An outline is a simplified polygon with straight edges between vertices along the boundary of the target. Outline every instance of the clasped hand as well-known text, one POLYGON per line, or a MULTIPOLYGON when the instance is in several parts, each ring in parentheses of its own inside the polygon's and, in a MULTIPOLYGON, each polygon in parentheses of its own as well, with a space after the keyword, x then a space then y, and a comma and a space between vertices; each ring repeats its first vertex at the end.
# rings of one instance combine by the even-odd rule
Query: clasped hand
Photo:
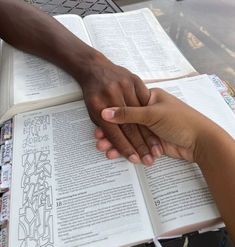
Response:
POLYGON ((141 80, 141 79, 123 67, 117 66, 110 62, 108 59, 101 55, 97 62, 92 61, 92 65, 89 65, 90 69, 81 84, 87 108, 90 116, 93 121, 100 128, 96 131, 96 135, 102 139, 105 135, 105 139, 99 142, 97 148, 102 151, 106 151, 106 156, 111 159, 121 155, 125 157, 134 163, 143 163, 148 165, 153 164, 154 156, 159 153, 158 146, 159 141, 148 128, 134 124, 123 124, 119 125, 107 122, 101 118, 101 111, 107 107, 116 106, 124 107, 127 106, 140 106, 145 105, 149 102, 150 93, 141 80))
MULTIPOLYGON (((159 138, 159 147, 160 153, 175 158, 184 159, 192 162, 197 160, 197 155, 201 155, 197 151, 198 143, 202 143, 204 139, 206 129, 210 130, 217 128, 217 125, 207 118, 172 95, 169 94, 161 89, 152 89, 150 97, 147 106, 137 107, 114 107, 102 110, 102 115, 103 119, 109 122, 119 124, 124 124, 133 123, 144 126, 155 135, 156 138, 159 138)), ((112 146, 101 130, 97 128, 96 133, 98 151, 99 150, 107 153, 112 146)))

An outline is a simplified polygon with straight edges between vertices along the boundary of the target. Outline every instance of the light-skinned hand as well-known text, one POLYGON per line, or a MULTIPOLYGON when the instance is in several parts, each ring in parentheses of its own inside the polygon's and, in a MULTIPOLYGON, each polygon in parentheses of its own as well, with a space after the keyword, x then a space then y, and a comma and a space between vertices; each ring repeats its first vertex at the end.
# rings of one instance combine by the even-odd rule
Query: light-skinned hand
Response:
MULTIPOLYGON (((146 127, 159 138, 160 142, 158 146, 159 153, 155 153, 158 158, 162 153, 171 157, 183 159, 190 161, 195 161, 194 152, 195 152, 198 140, 204 131, 202 130, 215 125, 215 124, 200 113, 184 103, 175 97, 160 89, 151 89, 151 96, 147 106, 143 107, 114 107, 102 110, 102 115, 103 119, 109 122, 117 124, 122 124, 135 123, 146 127)), ((118 157, 118 152, 112 146, 105 137, 104 133, 99 129, 96 130, 97 145, 97 149, 106 153, 107 158, 114 158, 118 157), (109 152, 117 154, 112 156, 109 152)))

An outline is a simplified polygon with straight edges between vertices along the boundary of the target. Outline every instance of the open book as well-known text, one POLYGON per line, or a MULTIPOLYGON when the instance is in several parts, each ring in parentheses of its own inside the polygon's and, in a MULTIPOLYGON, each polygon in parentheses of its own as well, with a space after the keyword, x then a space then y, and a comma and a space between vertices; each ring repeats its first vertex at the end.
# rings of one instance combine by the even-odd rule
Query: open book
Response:
MULTIPOLYGON (((20 114, 14 117, 12 176, 10 194, 9 247, 27 246, 52 246, 56 247, 89 246, 101 247, 114 246, 129 246, 151 240, 156 237, 177 235, 196 230, 220 222, 220 216, 206 183, 197 165, 180 160, 172 159, 164 156, 157 160, 155 165, 151 167, 146 167, 139 165, 134 166, 122 158, 115 160, 107 160, 102 153, 96 151, 93 134, 95 126, 90 119, 83 101, 79 101, 20 114)), ((159 83, 150 83, 148 87, 160 87, 175 95, 216 122, 235 137, 235 115, 225 102, 207 75, 186 78, 159 83)))
MULTIPOLYGON (((186 76, 196 72, 176 47, 162 28, 150 10, 145 9, 130 12, 113 14, 94 15, 88 16, 83 19, 75 15, 62 15, 55 18, 82 40, 105 54, 110 60, 117 64, 127 68, 132 72, 140 76, 144 81, 155 80, 162 80, 186 76)), ((57 67, 41 59, 22 52, 17 50, 3 42, 2 50, 0 96, 0 122, 7 120, 17 113, 78 100, 82 99, 82 91, 78 84, 73 78, 57 67)))

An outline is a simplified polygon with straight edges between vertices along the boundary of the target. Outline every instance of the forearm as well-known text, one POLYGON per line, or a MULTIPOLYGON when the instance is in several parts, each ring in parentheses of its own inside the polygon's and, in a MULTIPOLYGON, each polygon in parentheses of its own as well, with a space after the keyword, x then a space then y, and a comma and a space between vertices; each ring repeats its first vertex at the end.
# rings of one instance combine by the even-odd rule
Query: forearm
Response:
POLYGON ((101 56, 97 51, 85 44, 53 18, 33 7, 18 0, 0 0, 0 37, 7 42, 17 48, 39 56, 56 64, 71 74, 77 79, 87 73, 88 68, 94 60, 101 56))
POLYGON ((221 129, 215 126, 207 130, 203 134, 203 138, 199 142, 196 151, 196 161, 199 165, 207 182, 217 204, 219 209, 228 229, 233 240, 235 243, 235 220, 234 216, 235 206, 235 140, 231 137, 221 129))

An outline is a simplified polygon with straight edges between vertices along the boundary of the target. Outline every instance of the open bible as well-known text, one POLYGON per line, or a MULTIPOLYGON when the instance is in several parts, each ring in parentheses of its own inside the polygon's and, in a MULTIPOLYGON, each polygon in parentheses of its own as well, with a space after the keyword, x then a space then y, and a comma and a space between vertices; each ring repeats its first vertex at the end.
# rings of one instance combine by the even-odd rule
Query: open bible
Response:
MULTIPOLYGON (((77 36, 89 45, 99 50, 110 59, 114 63, 125 67, 145 81, 163 80, 187 76, 196 73, 193 68, 176 47, 160 25, 149 9, 142 9, 136 11, 114 14, 92 15, 84 18, 74 15, 65 15, 57 16, 56 19, 77 36)), ((41 59, 17 50, 5 43, 3 43, 2 49, 0 95, 0 122, 7 120, 17 113, 78 100, 82 99, 82 92, 78 83, 73 78, 57 67, 41 59)))
MULTIPOLYGON (((10 203, 8 240, 10 247, 31 246, 52 246, 56 247, 89 246, 130 246, 152 240, 157 237, 169 237, 197 230, 221 222, 220 215, 200 170, 196 164, 169 158, 164 156, 157 160, 154 166, 146 167, 139 165, 135 166, 122 158, 115 160, 107 160, 102 153, 96 151, 93 134, 95 126, 90 119, 83 101, 79 101, 19 114, 14 117, 12 175, 12 179, 10 191, 10 203)), ((235 116, 207 75, 185 78, 165 82, 148 84, 149 87, 160 87, 179 98, 213 120, 235 137, 235 116)), ((2 155, 6 159, 9 155, 2 155)))

